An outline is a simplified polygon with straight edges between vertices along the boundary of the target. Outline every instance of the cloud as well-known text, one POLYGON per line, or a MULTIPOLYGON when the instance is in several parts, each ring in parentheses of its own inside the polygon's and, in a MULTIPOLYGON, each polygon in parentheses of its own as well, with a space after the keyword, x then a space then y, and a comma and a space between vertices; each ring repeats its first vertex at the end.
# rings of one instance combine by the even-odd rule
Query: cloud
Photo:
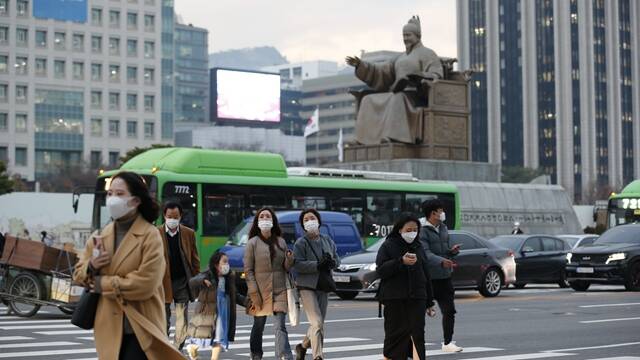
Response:
POLYGON ((292 62, 323 59, 341 62, 345 55, 358 54, 362 48, 367 51, 384 50, 403 50, 401 34, 402 27, 413 14, 420 15, 422 22, 423 43, 443 56, 456 56, 456 32, 455 1, 449 0, 334 0, 312 1, 279 0, 275 1, 253 0, 176 0, 175 9, 185 22, 209 29, 209 52, 248 47, 269 45, 277 47, 292 62))

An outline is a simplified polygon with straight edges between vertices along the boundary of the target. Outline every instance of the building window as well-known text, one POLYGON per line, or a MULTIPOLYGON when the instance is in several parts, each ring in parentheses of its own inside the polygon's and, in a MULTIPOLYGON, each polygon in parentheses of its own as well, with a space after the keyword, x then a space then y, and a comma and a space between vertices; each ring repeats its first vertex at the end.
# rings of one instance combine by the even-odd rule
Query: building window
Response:
POLYGON ((10 0, 0 0, 0 15, 4 16, 8 15, 9 9, 8 5, 9 1, 10 0))
POLYGON ((76 80, 83 80, 84 78, 84 63, 82 62, 73 62, 72 67, 73 65, 73 78, 76 80))
POLYGON ((16 31, 16 44, 19 46, 28 46, 28 29, 21 28, 17 28, 16 31))
POLYGON ((54 35, 54 45, 55 49, 61 50, 65 50, 66 46, 66 34, 63 32, 55 32, 54 35))
POLYGON ((94 8, 92 8, 91 13, 91 21, 92 25, 98 26, 102 26, 102 9, 94 8))
POLYGON ((8 85, 6 84, 0 84, 0 102, 7 102, 8 100, 8 85))
POLYGON ((0 55, 0 73, 7 73, 8 71, 8 56, 6 55, 0 55))
POLYGON ((102 64, 92 63, 91 68, 91 79, 94 81, 101 81, 102 79, 102 64))
POLYGON ((119 82, 120 80, 120 66, 118 65, 110 65, 109 68, 109 78, 111 82, 119 82))
POLYGON ((128 14, 127 12, 127 28, 130 30, 137 30, 138 26, 138 17, 137 13, 133 13, 129 12, 128 14))
POLYGON ((6 132, 7 130, 8 132, 8 114, 6 113, 0 113, 0 131, 6 132))
POLYGON ((102 119, 98 118, 92 118, 91 121, 91 135, 97 137, 101 137, 102 135, 102 119))
POLYGON ((35 72, 37 76, 47 76, 47 59, 45 58, 36 58, 35 61, 35 72))
POLYGON ((83 52, 84 50, 84 35, 82 34, 73 34, 72 43, 73 41, 73 50, 79 52, 83 52))
POLYGON ((119 159, 119 152, 109 152, 109 166, 112 167, 117 167, 119 159))
POLYGON ((137 136, 137 122, 135 121, 127 121, 127 137, 132 138, 136 138, 137 136))
POLYGON ((137 40, 133 39, 129 39, 128 41, 127 39, 127 56, 130 57, 137 57, 138 55, 138 44, 137 40))
POLYGON ((92 108, 101 109, 102 107, 102 91, 97 91, 97 90, 91 92, 91 104, 92 108))
POLYGON ((45 30, 36 30, 35 37, 35 42, 37 47, 46 48, 47 46, 47 31, 45 30))
POLYGON ((145 68, 144 71, 144 80, 145 84, 149 85, 153 85, 154 83, 154 69, 152 68, 145 68))
POLYGON ((6 164, 8 163, 8 148, 5 146, 0 146, 0 161, 6 164))
POLYGON ((155 19, 154 15, 145 15, 144 18, 145 27, 145 31, 152 32, 156 31, 155 30, 155 19))
POLYGON ((17 75, 27 75, 28 73, 28 58, 26 57, 18 57, 17 55, 15 62, 15 70, 17 75))
POLYGON ((120 12, 115 10, 111 10, 109 13, 110 27, 117 28, 121 27, 120 26, 120 12))
POLYGON ((29 5, 28 0, 17 0, 16 7, 17 16, 21 17, 25 17, 28 16, 29 10, 28 12, 29 5))
POLYGON ((6 26, 0 26, 0 43, 4 43, 4 44, 8 43, 9 33, 9 28, 6 26))
POLYGON ((91 151, 90 156, 90 165, 92 169, 97 169, 101 167, 102 163, 102 156, 101 151, 91 151))
POLYGON ((100 36, 92 36, 92 52, 95 53, 102 53, 102 37, 100 36))
POLYGON ((119 110, 120 108, 120 97, 119 93, 115 93, 111 92, 113 93, 109 93, 109 108, 113 110, 119 110))
POLYGON ((109 120, 109 136, 114 137, 119 137, 120 132, 119 129, 120 121, 118 120, 109 120))
POLYGON ((136 111, 137 109, 137 95, 135 94, 127 94, 127 110, 132 111, 136 111))
POLYGON ((144 57, 150 59, 155 57, 155 45, 153 41, 145 41, 144 44, 144 57))
POLYGON ((28 87, 25 85, 16 85, 15 87, 16 91, 15 96, 16 94, 16 99, 15 97, 16 102, 21 103, 26 103, 28 99, 28 87))
POLYGON ((145 122, 144 127, 144 135, 145 139, 153 139, 154 137, 154 123, 152 122, 145 122))
POLYGON ((154 103, 155 99, 153 95, 145 95, 144 98, 144 103, 145 111, 149 112, 153 112, 154 110, 154 103))
POLYGON ((119 56, 120 54, 120 39, 116 37, 110 37, 109 40, 109 51, 110 55, 119 56))
POLYGON ((66 65, 64 60, 54 60, 54 77, 57 78, 65 78, 65 69, 66 65))
POLYGON ((27 114, 20 113, 15 115, 15 131, 18 132, 23 133, 28 131, 28 125, 27 114))
POLYGON ((127 69, 127 82, 130 84, 136 84, 137 82, 137 71, 138 71, 137 67, 133 66, 128 66, 127 69))
POLYGON ((27 166, 27 148, 21 147, 16 147, 15 150, 15 165, 18 166, 27 166))

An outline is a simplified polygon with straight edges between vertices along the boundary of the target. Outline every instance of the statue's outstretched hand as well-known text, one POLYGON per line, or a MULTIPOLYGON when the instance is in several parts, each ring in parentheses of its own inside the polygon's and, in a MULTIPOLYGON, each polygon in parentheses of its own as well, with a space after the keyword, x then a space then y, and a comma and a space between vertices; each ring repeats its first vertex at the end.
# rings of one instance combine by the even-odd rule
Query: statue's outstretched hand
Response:
POLYGON ((346 63, 351 66, 357 67, 360 65, 361 61, 361 59, 356 56, 352 57, 351 56, 347 56, 345 59, 346 63))

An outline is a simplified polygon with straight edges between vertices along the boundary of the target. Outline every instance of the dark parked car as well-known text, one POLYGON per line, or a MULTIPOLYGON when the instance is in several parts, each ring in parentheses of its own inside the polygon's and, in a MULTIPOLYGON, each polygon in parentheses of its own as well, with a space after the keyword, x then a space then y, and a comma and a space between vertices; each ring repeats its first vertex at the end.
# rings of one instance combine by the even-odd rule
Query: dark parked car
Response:
MULTIPOLYGON (((478 289, 483 296, 490 297, 497 296, 500 292, 502 287, 515 281, 516 266, 512 251, 492 244, 476 235, 469 232, 450 230, 451 244, 461 244, 461 252, 455 259, 458 266, 454 272, 453 277, 454 286, 458 289, 470 288, 478 289)), ((353 299, 361 292, 377 292, 379 281, 376 271, 375 259, 383 240, 381 240, 361 253, 348 256, 341 259, 341 266, 334 273, 334 280, 336 284, 338 296, 343 299, 353 299)))
POLYGON ((516 265, 516 276, 515 287, 520 289, 525 287, 529 283, 556 283, 563 288, 568 287, 565 274, 566 256, 571 247, 567 242, 559 238, 547 235, 506 235, 496 237, 490 240, 493 244, 510 249, 514 252, 516 265))
POLYGON ((640 291, 640 224, 629 224, 613 227, 605 232, 590 246, 573 249, 567 256, 566 274, 570 285, 575 291, 586 291, 592 283, 624 285, 628 291, 640 291))

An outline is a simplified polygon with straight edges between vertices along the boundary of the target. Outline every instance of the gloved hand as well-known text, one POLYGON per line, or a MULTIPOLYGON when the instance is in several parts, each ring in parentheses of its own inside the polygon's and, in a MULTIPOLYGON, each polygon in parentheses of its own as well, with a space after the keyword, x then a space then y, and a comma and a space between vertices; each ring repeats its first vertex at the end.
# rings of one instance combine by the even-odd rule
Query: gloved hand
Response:
POLYGON ((336 265, 336 261, 332 258, 330 254, 326 253, 323 256, 322 260, 319 262, 318 267, 319 270, 328 270, 333 269, 336 265))

